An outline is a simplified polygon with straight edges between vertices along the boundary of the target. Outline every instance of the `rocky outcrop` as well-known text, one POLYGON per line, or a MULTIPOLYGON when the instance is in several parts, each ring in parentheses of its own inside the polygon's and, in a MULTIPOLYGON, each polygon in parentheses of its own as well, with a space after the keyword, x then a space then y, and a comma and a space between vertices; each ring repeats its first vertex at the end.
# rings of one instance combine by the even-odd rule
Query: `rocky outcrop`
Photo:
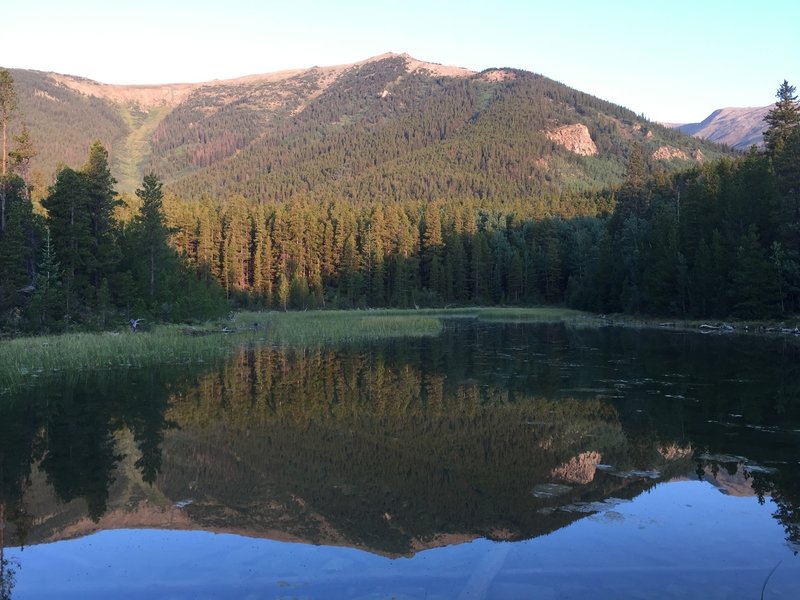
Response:
POLYGON ((702 164, 703 163, 705 162, 705 157, 703 153, 700 149, 693 149, 690 153, 691 158, 696 161, 702 164))
POLYGON ((685 160, 689 160, 689 156, 683 150, 670 146, 661 146, 651 154, 652 159, 657 160, 672 160, 676 159, 685 160))
POLYGON ((499 82, 512 80, 516 79, 516 74, 512 71, 504 69, 492 69, 481 73, 480 78, 485 81, 494 82, 499 82))
POLYGON ((546 132, 547 138, 576 154, 584 156, 592 156, 598 153, 597 147, 591 137, 588 128, 582 124, 574 124, 572 125, 565 125, 553 130, 546 132))

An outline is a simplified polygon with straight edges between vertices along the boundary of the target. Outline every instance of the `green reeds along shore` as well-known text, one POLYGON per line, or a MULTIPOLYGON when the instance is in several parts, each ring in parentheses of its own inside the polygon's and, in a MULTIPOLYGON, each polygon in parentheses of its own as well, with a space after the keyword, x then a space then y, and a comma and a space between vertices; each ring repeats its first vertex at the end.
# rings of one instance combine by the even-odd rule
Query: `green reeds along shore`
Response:
POLYGON ((228 341, 222 336, 191 336, 183 334, 173 327, 161 327, 151 332, 133 333, 128 332, 80 333, 14 339, 0 342, 0 391, 30 379, 48 375, 55 372, 77 370, 93 370, 123 367, 140 367, 158 364, 196 363, 224 356, 230 347, 228 341))
POLYGON ((391 314, 378 311, 311 311, 294 313, 274 312, 249 312, 235 313, 232 318, 197 326, 163 325, 148 331, 132 332, 127 330, 99 333, 76 333, 13 339, 0 342, 0 392, 33 379, 61 371, 138 367, 163 364, 193 364, 220 359, 244 344, 259 344, 281 346, 298 346, 401 337, 438 335, 444 326, 437 316, 415 314, 414 310, 401 314, 391 314))
POLYGON ((277 345, 307 345, 345 341, 361 341, 401 337, 414 337, 438 335, 443 327, 442 320, 435 314, 420 314, 416 311, 353 310, 355 311, 344 311, 266 312, 242 312, 235 315, 229 327, 237 331, 249 331, 269 343, 277 345))
POLYGON ((554 308, 455 308, 451 309, 319 311, 295 312, 238 312, 225 319, 197 326, 175 325, 159 325, 148 331, 131 332, 126 328, 111 332, 97 333, 76 333, 5 340, 0 342, 0 392, 39 377, 62 371, 75 371, 176 364, 195 364, 224 358, 233 350, 247 344, 279 346, 308 346, 407 337, 436 336, 443 330, 443 318, 471 318, 483 320, 510 322, 563 322, 587 326, 598 323, 596 317, 576 311, 554 308))

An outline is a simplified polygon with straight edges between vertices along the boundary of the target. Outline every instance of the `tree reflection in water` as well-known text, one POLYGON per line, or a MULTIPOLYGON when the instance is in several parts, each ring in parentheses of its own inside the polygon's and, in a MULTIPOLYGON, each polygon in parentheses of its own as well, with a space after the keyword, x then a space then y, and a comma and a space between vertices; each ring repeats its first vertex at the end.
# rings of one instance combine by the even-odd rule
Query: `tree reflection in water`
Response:
MULTIPOLYGON (((3 515, 15 545, 58 539, 62 531, 90 531, 86 518, 102 527, 135 522, 121 514, 136 512, 136 526, 167 526, 180 516, 181 526, 237 532, 359 547, 390 555, 410 554, 428 546, 481 537, 516 540, 541 535, 579 519, 608 498, 631 498, 661 480, 691 474, 771 500, 789 541, 797 545, 800 497, 795 449, 800 420, 798 348, 778 340, 728 338, 607 329, 577 331, 554 325, 487 325, 463 322, 449 325, 441 338, 310 349, 246 348, 226 363, 193 370, 174 367, 72 375, 36 384, 0 405, 0 472, 3 515)), ((3 563, 4 591, 13 587, 14 566, 3 563)))

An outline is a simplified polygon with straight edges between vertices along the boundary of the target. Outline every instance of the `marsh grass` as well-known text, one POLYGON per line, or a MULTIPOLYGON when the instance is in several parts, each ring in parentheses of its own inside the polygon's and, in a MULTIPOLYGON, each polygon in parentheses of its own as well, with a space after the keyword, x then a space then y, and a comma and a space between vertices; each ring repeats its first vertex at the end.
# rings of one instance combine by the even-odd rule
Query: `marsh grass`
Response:
POLYGON ((443 327, 441 319, 435 314, 420 314, 416 311, 407 311, 357 310, 350 311, 267 312, 263 313, 242 312, 236 315, 234 322, 236 329, 250 331, 260 335, 262 340, 275 345, 309 345, 322 343, 360 341, 400 337, 434 336, 439 334, 443 327))
POLYGON ((83 371, 125 367, 141 367, 157 364, 185 364, 202 362, 224 356, 230 350, 232 341, 226 336, 191 337, 171 326, 144 333, 74 333, 61 335, 11 339, 0 343, 0 390, 21 383, 27 379, 41 377, 55 372, 77 370, 83 371))
POLYGON ((592 327, 605 323, 595 315, 567 309, 546 307, 529 308, 509 307, 402 310, 396 309, 376 310, 282 312, 235 312, 231 318, 210 322, 197 326, 167 325, 156 326, 153 330, 134 333, 127 331, 99 333, 80 333, 12 339, 0 342, 0 393, 31 380, 64 371, 80 371, 161 365, 196 364, 222 359, 234 350, 244 345, 291 346, 313 346, 404 337, 437 336, 444 328, 443 319, 465 318, 497 322, 563 322, 568 325, 592 327))
POLYGON ((272 312, 237 312, 233 318, 194 326, 165 325, 143 332, 70 333, 61 335, 18 338, 0 342, 0 393, 31 380, 64 371, 78 371, 176 364, 195 364, 221 359, 235 349, 248 344, 283 346, 300 346, 414 336, 435 336, 443 329, 442 321, 434 316, 416 314, 412 311, 405 314, 389 314, 382 311, 311 311, 294 313, 272 312))

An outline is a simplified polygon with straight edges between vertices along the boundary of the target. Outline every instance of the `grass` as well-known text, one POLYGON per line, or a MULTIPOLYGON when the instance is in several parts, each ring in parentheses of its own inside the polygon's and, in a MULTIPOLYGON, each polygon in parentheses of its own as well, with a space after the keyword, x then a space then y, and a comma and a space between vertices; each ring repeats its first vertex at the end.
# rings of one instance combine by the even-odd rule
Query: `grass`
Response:
POLYGON ((309 345, 342 341, 358 341, 399 337, 414 337, 438 335, 443 327, 441 320, 434 314, 419 314, 415 311, 357 311, 348 311, 268 312, 264 313, 244 312, 236 314, 232 327, 236 329, 257 332, 263 330, 263 340, 274 345, 309 345))
POLYGON ((140 186, 143 174, 141 168, 150 153, 150 140, 153 132, 170 111, 170 107, 166 106, 147 107, 144 114, 137 117, 132 114, 130 106, 120 105, 120 114, 128 126, 128 135, 115 148, 115 169, 118 180, 118 187, 120 191, 132 192, 140 186))
POLYGON ((312 311, 297 313, 270 312, 260 313, 250 312, 236 313, 234 319, 209 323, 194 327, 171 325, 158 326, 151 331, 140 332, 72 333, 55 336, 42 336, 12 339, 0 342, 0 392, 23 384, 27 381, 62 371, 82 371, 126 367, 142 367, 165 364, 195 364, 219 359, 245 344, 257 344, 279 346, 301 346, 396 337, 437 335, 443 326, 439 317, 414 314, 391 314, 378 311, 312 311))
POLYGON ((119 367, 140 367, 157 364, 197 363, 223 356, 231 349, 230 340, 225 336, 212 336, 196 337, 183 334, 171 327, 163 327, 147 333, 73 333, 54 336, 44 336, 13 339, 0 343, 0 390, 13 387, 29 379, 47 375, 53 372, 75 370, 95 370, 119 367))

